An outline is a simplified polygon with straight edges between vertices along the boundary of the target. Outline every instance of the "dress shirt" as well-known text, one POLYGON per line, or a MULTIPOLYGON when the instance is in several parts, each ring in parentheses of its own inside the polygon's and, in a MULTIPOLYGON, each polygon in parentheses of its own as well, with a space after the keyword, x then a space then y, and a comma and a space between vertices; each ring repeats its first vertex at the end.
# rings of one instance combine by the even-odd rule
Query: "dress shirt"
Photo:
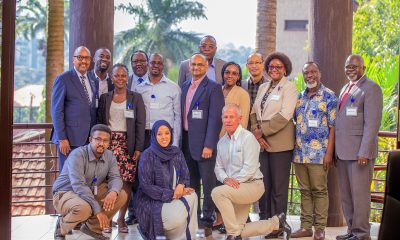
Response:
POLYGON ((173 130, 173 146, 179 146, 179 142, 181 133, 181 91, 178 85, 167 78, 163 76, 159 83, 154 84, 150 82, 149 78, 144 79, 143 83, 136 86, 136 92, 142 95, 145 106, 146 112, 146 129, 151 130, 155 122, 159 120, 165 120, 172 126, 173 130))
MULTIPOLYGON (((87 75, 87 71, 85 74, 81 74, 79 71, 78 72, 74 66, 74 68, 79 78, 80 83, 81 81, 81 76, 84 76, 85 85, 89 96, 89 99, 93 99, 93 94, 91 86, 89 81, 90 81, 87 75)), ((83 86, 82 87, 83 89, 83 86)))
POLYGON ((221 182, 223 182, 225 178, 233 178, 241 182, 245 182, 264 178, 259 168, 260 166, 259 160, 260 146, 253 134, 239 125, 234 134, 230 136, 226 133, 219 141, 217 147, 217 155, 216 159, 215 172, 217 179, 221 182))
POLYGON ((141 77, 139 77, 133 73, 131 76, 132 80, 131 91, 136 92, 136 86, 140 84, 139 82, 139 78, 142 78, 144 82, 148 77, 148 73, 146 71, 145 75, 144 75, 141 77))
POLYGON ((250 109, 252 109, 254 103, 257 95, 258 90, 261 84, 265 83, 266 81, 266 80, 263 76, 257 83, 253 83, 253 81, 250 77, 247 83, 248 85, 248 87, 247 87, 250 98, 250 109))
POLYGON ((319 90, 310 99, 307 94, 307 89, 300 94, 295 109, 296 133, 296 140, 294 152, 294 162, 299 163, 305 163, 322 164, 327 150, 330 128, 335 126, 337 99, 335 93, 321 84, 319 90), (316 127, 309 127, 309 120, 316 120, 319 125, 316 127))
POLYGON ((213 58, 213 60, 211 64, 209 66, 206 74, 209 79, 215 82, 217 81, 216 78, 216 74, 220 74, 218 73, 216 73, 215 64, 215 58, 213 58))
POLYGON ((191 82, 191 83, 187 92, 185 101, 185 105, 184 112, 185 110, 184 124, 184 128, 187 132, 188 130, 188 123, 187 118, 189 109, 193 98, 198 87, 205 76, 203 76, 203 77, 196 81, 192 79, 191 82))
POLYGON ((107 81, 109 78, 108 72, 106 78, 102 80, 96 73, 96 71, 93 71, 95 76, 99 83, 98 96, 98 97, 102 95, 103 94, 108 92, 108 83, 107 81))
POLYGON ((72 191, 91 206, 94 216, 102 210, 100 204, 96 201, 91 189, 91 186, 94 178, 97 178, 97 186, 106 181, 108 182, 108 192, 115 191, 118 195, 123 185, 117 164, 116 158, 110 150, 106 149, 100 159, 97 160, 91 148, 90 144, 87 145, 82 146, 75 149, 70 153, 61 173, 57 178, 53 185, 52 189, 53 193, 60 191, 72 191))

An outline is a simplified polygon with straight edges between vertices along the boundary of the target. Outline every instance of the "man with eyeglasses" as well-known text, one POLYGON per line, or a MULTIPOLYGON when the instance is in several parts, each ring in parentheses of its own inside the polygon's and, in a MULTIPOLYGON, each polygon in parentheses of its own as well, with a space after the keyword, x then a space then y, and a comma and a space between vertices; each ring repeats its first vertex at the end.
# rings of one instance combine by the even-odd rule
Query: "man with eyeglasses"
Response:
POLYGON ((343 211, 348 226, 347 233, 336 237, 337 240, 370 240, 370 226, 369 222, 371 193, 370 189, 374 164, 378 151, 378 133, 381 122, 383 102, 382 89, 365 75, 364 59, 358 55, 351 55, 346 59, 344 71, 349 82, 342 89, 338 101, 338 106, 335 131, 335 149, 337 160, 339 186, 343 211))
POLYGON ((131 58, 131 65, 133 72, 133 74, 129 77, 128 82, 128 86, 127 86, 129 90, 136 92, 136 86, 142 83, 147 78, 148 74, 148 60, 149 60, 148 56, 145 51, 140 50, 137 50, 132 53, 130 60, 131 58))
POLYGON ((83 46, 79 46, 74 52, 73 62, 74 68, 63 73, 56 77, 52 91, 51 112, 53 127, 51 137, 52 142, 57 145, 59 163, 58 164, 60 173, 70 151, 80 146, 87 145, 90 129, 96 122, 96 116, 95 83, 89 79, 87 73, 91 60, 91 55, 89 50, 83 46))
MULTIPOLYGON (((222 84, 222 77, 221 72, 222 68, 226 62, 225 61, 215 57, 216 52, 217 48, 217 43, 214 37, 210 35, 205 35, 201 40, 198 49, 200 53, 207 57, 208 64, 207 77, 212 81, 222 84)), ((181 62, 179 71, 178 84, 182 88, 184 81, 191 81, 192 77, 190 69, 190 64, 189 66, 190 59, 181 62)))
POLYGON ((58 218, 54 235, 54 239, 59 240, 64 240, 66 234, 72 230, 78 224, 82 222, 81 231, 86 234, 96 239, 110 239, 102 233, 102 229, 109 227, 109 222, 126 201, 127 195, 122 189, 123 185, 118 168, 116 159, 112 152, 107 149, 110 143, 111 129, 107 126, 102 124, 98 124, 92 127, 90 134, 89 144, 75 149, 70 154, 63 170, 54 183, 52 190, 53 192, 53 205, 56 210, 61 216, 58 218))
POLYGON ((96 103, 99 100, 101 95, 108 92, 113 90, 114 86, 108 72, 111 62, 111 53, 109 49, 105 48, 100 48, 96 50, 94 57, 94 69, 88 72, 88 76, 96 85, 96 91, 95 95, 96 99, 96 103))

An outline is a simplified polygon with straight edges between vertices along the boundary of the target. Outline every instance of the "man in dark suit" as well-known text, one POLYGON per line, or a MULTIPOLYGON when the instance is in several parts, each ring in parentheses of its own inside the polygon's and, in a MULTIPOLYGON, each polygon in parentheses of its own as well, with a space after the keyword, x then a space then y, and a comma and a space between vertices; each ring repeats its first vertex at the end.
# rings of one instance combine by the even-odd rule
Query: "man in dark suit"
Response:
POLYGON ((181 109, 183 120, 183 134, 182 149, 186 159, 190 174, 190 184, 195 190, 200 197, 200 180, 202 181, 204 197, 202 211, 203 215, 199 222, 205 229, 205 233, 206 237, 212 235, 213 217, 215 206, 211 198, 211 191, 216 185, 216 178, 214 171, 216 160, 216 147, 219 139, 219 135, 222 125, 221 116, 224 103, 224 99, 220 85, 209 79, 206 75, 208 67, 207 58, 201 54, 194 54, 190 59, 190 70, 193 77, 190 81, 186 81, 182 87, 182 96, 181 109))
POLYGON ((339 100, 339 104, 337 112, 335 132, 335 147, 337 159, 337 163, 342 206, 344 214, 348 227, 347 233, 336 237, 339 240, 370 240, 370 227, 369 223, 370 207, 370 189, 374 164, 377 155, 378 141, 378 133, 381 123, 383 99, 381 88, 374 82, 366 77, 364 72, 365 68, 363 58, 358 55, 350 55, 347 59, 345 65, 345 73, 349 82, 342 88, 339 100))
POLYGON ((85 46, 80 46, 75 50, 73 62, 74 68, 56 77, 52 91, 51 112, 53 124, 53 129, 51 139, 57 146, 59 161, 59 170, 61 171, 70 151, 80 146, 87 144, 90 130, 96 121, 95 90, 95 83, 87 77, 87 71, 90 65, 91 57, 90 52, 85 46))
POLYGON ((101 95, 108 92, 113 90, 114 86, 108 72, 111 62, 111 53, 109 49, 105 48, 100 48, 96 50, 94 57, 94 69, 88 72, 88 76, 91 81, 95 82, 96 86, 96 92, 95 96, 96 98, 96 102, 97 102, 101 95))
POLYGON ((129 77, 128 82, 127 88, 132 91, 136 92, 136 86, 141 83, 145 81, 146 78, 147 80, 148 74, 148 66, 149 58, 146 52, 145 52, 141 50, 137 50, 132 53, 130 60, 131 58, 131 65, 133 72, 133 74, 129 77))
MULTIPOLYGON (((222 75, 221 73, 223 65, 226 63, 225 61, 214 57, 217 49, 217 45, 216 41, 214 37, 209 35, 205 35, 201 40, 199 46, 199 52, 204 55, 207 59, 209 68, 206 72, 208 79, 218 83, 221 85, 222 83, 222 75)), ((181 88, 184 82, 192 79, 192 76, 189 63, 190 59, 181 62, 179 71, 178 84, 181 88)))

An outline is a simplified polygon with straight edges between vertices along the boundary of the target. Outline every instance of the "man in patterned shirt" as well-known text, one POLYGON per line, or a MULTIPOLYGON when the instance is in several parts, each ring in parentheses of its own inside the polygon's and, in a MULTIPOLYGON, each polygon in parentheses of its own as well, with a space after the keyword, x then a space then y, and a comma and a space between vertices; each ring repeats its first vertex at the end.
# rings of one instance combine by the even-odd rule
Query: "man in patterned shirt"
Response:
POLYGON ((314 62, 307 62, 304 66, 302 71, 307 88, 299 95, 295 111, 296 129, 296 142, 294 152, 294 165, 296 177, 300 187, 301 197, 301 228, 292 233, 292 238, 309 237, 313 236, 313 222, 315 227, 314 239, 325 239, 325 234, 324 230, 326 226, 328 213, 328 205, 327 179, 328 167, 331 165, 334 151, 334 128, 336 115, 337 99, 333 91, 321 84, 321 73, 318 64, 314 62), (315 221, 313 218, 313 213, 315 213, 315 221))

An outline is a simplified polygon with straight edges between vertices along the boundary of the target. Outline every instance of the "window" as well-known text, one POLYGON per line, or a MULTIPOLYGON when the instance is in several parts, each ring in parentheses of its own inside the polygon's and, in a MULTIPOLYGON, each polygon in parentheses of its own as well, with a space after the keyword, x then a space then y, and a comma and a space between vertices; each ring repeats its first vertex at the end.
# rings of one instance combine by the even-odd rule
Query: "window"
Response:
POLYGON ((308 31, 308 20, 285 20, 285 31, 308 31))

